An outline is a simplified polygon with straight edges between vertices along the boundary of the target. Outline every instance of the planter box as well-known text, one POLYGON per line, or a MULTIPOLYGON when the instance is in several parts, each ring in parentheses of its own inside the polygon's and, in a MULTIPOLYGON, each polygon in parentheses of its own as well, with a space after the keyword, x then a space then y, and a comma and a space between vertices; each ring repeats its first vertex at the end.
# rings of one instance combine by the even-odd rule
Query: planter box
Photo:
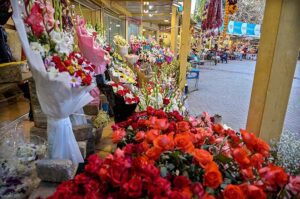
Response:
POLYGON ((9 62, 11 63, 0 64, 0 83, 5 83, 20 82, 28 79, 32 77, 31 72, 22 72, 24 71, 23 68, 26 67, 27 63, 25 62, 9 62))

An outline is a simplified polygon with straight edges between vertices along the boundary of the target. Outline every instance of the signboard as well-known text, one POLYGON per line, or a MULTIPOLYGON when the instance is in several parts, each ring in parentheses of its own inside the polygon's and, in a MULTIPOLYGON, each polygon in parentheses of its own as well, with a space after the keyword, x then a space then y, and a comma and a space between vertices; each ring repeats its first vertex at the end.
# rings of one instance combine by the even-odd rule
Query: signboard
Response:
POLYGON ((260 30, 261 26, 260 24, 242 23, 244 22, 234 21, 229 21, 227 30, 227 34, 236 35, 246 36, 253 37, 260 37, 260 30))

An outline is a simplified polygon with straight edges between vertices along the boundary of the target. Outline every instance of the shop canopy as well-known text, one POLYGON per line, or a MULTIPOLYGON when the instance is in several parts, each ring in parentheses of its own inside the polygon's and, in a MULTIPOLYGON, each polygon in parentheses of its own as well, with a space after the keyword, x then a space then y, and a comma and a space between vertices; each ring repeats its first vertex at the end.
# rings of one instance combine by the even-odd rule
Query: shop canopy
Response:
POLYGON ((260 33, 261 25, 259 24, 255 24, 247 23, 236 21, 229 21, 227 30, 227 34, 232 35, 245 36, 250 37, 254 37, 258 38, 260 37, 260 33))

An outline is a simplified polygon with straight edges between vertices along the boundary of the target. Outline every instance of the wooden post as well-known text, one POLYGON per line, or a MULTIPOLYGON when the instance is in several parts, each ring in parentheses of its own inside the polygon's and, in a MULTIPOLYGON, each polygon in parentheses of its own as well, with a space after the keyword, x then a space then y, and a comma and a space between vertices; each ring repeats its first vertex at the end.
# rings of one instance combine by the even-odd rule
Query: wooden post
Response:
POLYGON ((130 35, 128 35, 129 31, 129 22, 128 17, 126 17, 125 22, 125 38, 128 42, 130 39, 130 35))
POLYGON ((190 41, 191 37, 190 28, 190 21, 191 5, 191 1, 189 0, 183 0, 183 6, 184 8, 183 13, 181 37, 180 49, 179 53, 180 71, 180 81, 179 85, 181 89, 183 89, 186 83, 187 60, 188 55, 190 51, 190 41))
POLYGON ((173 5, 172 7, 172 11, 171 26, 171 49, 176 57, 177 54, 177 43, 178 27, 178 20, 177 7, 173 5))
POLYGON ((300 42, 300 0, 267 0, 266 3, 265 11, 262 28, 261 43, 260 41, 259 52, 255 72, 250 105, 247 123, 247 130, 254 133, 266 141, 269 141, 273 138, 278 140, 281 135, 288 103, 295 70, 297 58, 299 52, 300 42))

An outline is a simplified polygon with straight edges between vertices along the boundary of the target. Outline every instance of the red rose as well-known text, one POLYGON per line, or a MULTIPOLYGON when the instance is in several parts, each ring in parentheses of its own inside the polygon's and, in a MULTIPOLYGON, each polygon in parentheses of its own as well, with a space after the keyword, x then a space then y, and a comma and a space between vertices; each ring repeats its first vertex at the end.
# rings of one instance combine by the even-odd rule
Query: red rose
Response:
POLYGON ((243 179, 247 180, 252 179, 254 179, 253 168, 251 167, 246 168, 248 169, 242 169, 241 168, 240 173, 243 178, 243 179))
POLYGON ((142 192, 142 182, 141 177, 135 177, 131 178, 128 182, 123 185, 124 190, 125 190, 127 195, 130 197, 135 198, 139 198, 141 196, 142 192))
POLYGON ((100 185, 98 180, 92 179, 89 180, 89 181, 84 184, 84 188, 87 194, 88 193, 98 193, 100 189, 100 185))
POLYGON ((257 138, 253 133, 249 133, 245 130, 241 129, 240 130, 242 137, 243 141, 246 145, 249 150, 254 151, 254 149, 256 145, 257 138))
POLYGON ((142 142, 144 140, 145 136, 145 132, 143 131, 139 131, 139 133, 138 131, 136 135, 135 133, 135 141, 140 142, 142 142))
POLYGON ((72 65, 71 61, 69 60, 65 60, 64 63, 67 67, 68 66, 72 65))
POLYGON ((160 156, 162 152, 163 151, 159 148, 153 147, 151 148, 146 151, 146 155, 150 158, 154 160, 157 160, 160 156))
POLYGON ((163 99, 163 104, 166 105, 168 105, 170 103, 170 99, 166 98, 163 99))
POLYGON ((235 160, 239 165, 242 168, 247 168, 250 164, 250 158, 249 160, 248 155, 246 151, 242 148, 237 148, 233 150, 232 154, 235 160))
POLYGON ((85 171, 92 174, 96 174, 101 166, 103 162, 100 157, 96 154, 95 154, 88 156, 88 163, 85 167, 85 171))
POLYGON ((259 169, 261 168, 264 161, 264 159, 263 155, 262 155, 259 153, 255 153, 255 154, 251 156, 251 164, 258 169, 259 169))
POLYGON ((231 185, 227 185, 223 193, 224 199, 244 199, 246 198, 239 186, 233 185, 229 184, 231 185))
POLYGON ((176 188, 180 189, 186 187, 188 187, 191 183, 191 181, 185 176, 176 176, 173 181, 173 183, 175 187, 176 188))
POLYGON ((109 172, 110 178, 113 186, 116 187, 120 186, 123 184, 130 178, 127 166, 124 164, 126 164, 123 159, 123 162, 122 159, 116 159, 118 160, 114 160, 112 164, 110 165, 109 172))
POLYGON ((173 199, 190 199, 190 198, 185 196, 182 192, 178 191, 173 191, 169 194, 168 198, 173 199))
POLYGON ((155 181, 151 181, 147 187, 147 195, 151 197, 149 198, 154 198, 158 199, 166 197, 170 193, 171 189, 171 185, 169 181, 161 177, 159 177, 154 180, 155 181))
POLYGON ((88 74, 85 76, 86 77, 82 79, 82 83, 85 85, 90 85, 92 81, 92 78, 90 74, 88 74))
POLYGON ((192 185, 192 190, 194 195, 199 198, 203 198, 201 197, 203 196, 205 192, 203 187, 201 183, 197 182, 192 185))
POLYGON ((285 186, 288 182, 288 176, 283 169, 283 168, 277 166, 271 165, 269 165, 269 166, 261 168, 259 171, 259 174, 264 182, 268 185, 272 187, 276 187, 277 186, 281 187, 285 186))
POLYGON ((112 139, 113 143, 117 143, 121 141, 126 134, 125 130, 123 129, 119 129, 114 131, 113 130, 112 139))
POLYGON ((256 145, 255 150, 259 153, 265 156, 265 157, 269 156, 270 146, 266 142, 259 138, 257 138, 256 143, 256 145))
POLYGON ((265 192, 261 189, 253 185, 249 185, 247 191, 247 198, 252 199, 252 198, 255 199, 253 198, 258 199, 266 199, 267 197, 265 192))

